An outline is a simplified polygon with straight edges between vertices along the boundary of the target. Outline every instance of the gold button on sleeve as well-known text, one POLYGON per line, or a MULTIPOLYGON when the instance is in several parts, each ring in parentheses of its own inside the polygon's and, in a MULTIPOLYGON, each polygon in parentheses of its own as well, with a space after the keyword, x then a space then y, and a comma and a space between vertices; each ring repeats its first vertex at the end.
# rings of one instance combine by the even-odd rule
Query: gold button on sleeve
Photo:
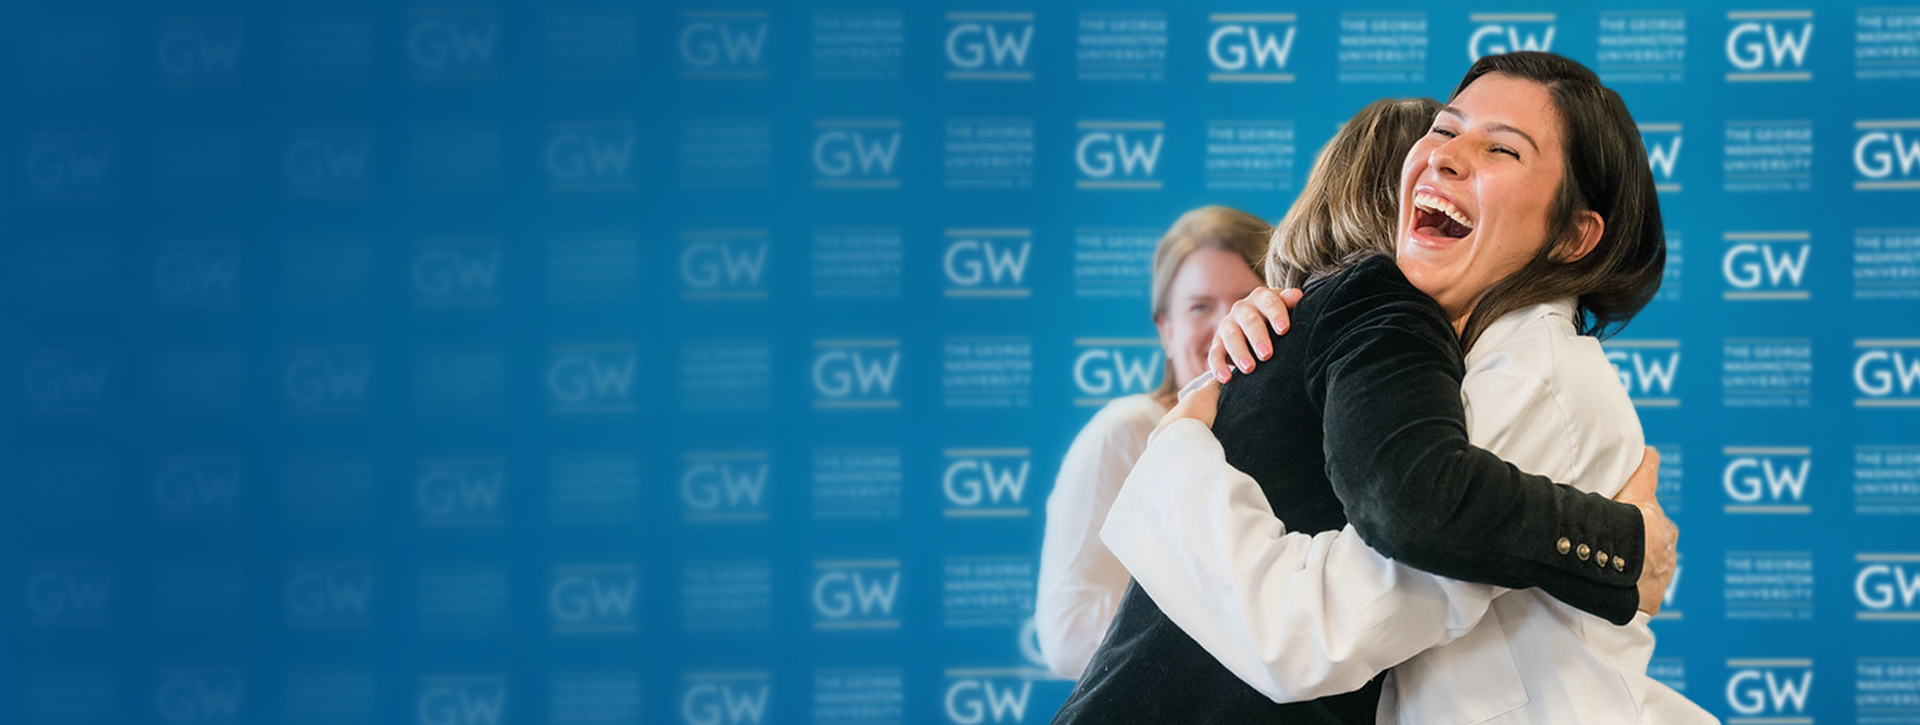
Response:
POLYGON ((1588 544, 1579 544, 1576 550, 1576 555, 1580 561, 1585 561, 1589 560, 1591 553, 1591 549, 1588 544))

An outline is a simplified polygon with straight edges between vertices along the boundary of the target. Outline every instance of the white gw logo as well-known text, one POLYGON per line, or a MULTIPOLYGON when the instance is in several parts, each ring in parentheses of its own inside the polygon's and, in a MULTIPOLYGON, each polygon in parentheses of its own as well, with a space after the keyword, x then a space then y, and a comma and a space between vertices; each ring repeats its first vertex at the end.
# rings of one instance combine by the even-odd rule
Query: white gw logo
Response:
POLYGON ((632 344, 610 344, 601 345, 557 346, 552 349, 546 379, 553 413, 631 412, 634 408, 632 397, 632 385, 639 358, 632 344))
POLYGON ((679 259, 679 268, 683 284, 682 299, 764 299, 769 295, 761 280, 770 248, 766 230, 714 230, 710 231, 689 231, 682 234, 683 246, 679 259))
POLYGON ((73 625, 93 623, 104 623, 113 586, 112 572, 105 564, 44 564, 33 567, 34 571, 27 579, 25 589, 26 604, 34 620, 39 623, 73 625))
POLYGON ((1862 397, 1856 397, 1856 407, 1920 407, 1920 362, 1920 340, 1887 340, 1857 339, 1854 347, 1860 351, 1853 368, 1853 381, 1862 397))
POLYGON ((504 462, 494 459, 471 460, 423 460, 418 465, 418 476, 415 487, 415 500, 423 524, 470 524, 499 523, 501 514, 501 500, 507 474, 504 462))
POLYGON ((283 384, 290 402, 299 407, 312 408, 345 406, 352 407, 366 403, 372 362, 368 352, 357 350, 327 350, 299 351, 292 355, 283 377, 283 384))
POLYGON ((1891 620, 1920 621, 1920 610, 1916 609, 1916 599, 1920 599, 1920 565, 1920 554, 1879 554, 1859 553, 1855 557, 1859 570, 1854 581, 1854 593, 1863 610, 1856 612, 1856 620, 1891 620))
POLYGON ((767 672, 749 673, 718 673, 690 674, 685 677, 680 710, 685 725, 756 725, 763 721, 771 689, 767 672))
POLYGON ((1031 80, 1034 74, 1026 68, 1027 55, 1035 28, 1032 13, 948 13, 949 30, 946 35, 944 47, 949 66, 945 76, 950 80, 1009 81, 1031 80))
POLYGON ((1032 680, 1020 669, 950 669, 945 673, 949 681, 943 702, 948 721, 957 725, 980 725, 986 723, 1018 722, 1023 721, 1032 690, 1032 680))
POLYGON ((113 151, 112 139, 104 134, 75 133, 71 134, 45 134, 29 148, 25 159, 26 175, 37 197, 106 194, 113 151))
POLYGON ((588 633, 633 632, 637 628, 633 618, 633 606, 639 581, 633 565, 605 565, 601 566, 571 566, 555 567, 547 599, 554 633, 588 633))
POLYGON ((1209 80, 1215 82, 1292 82, 1295 76, 1288 71, 1288 61, 1297 30, 1296 15, 1290 14, 1212 14, 1209 20, 1216 25, 1208 40, 1208 56, 1216 71, 1209 74, 1209 80))
POLYGON ((367 625, 373 579, 372 566, 364 564, 330 565, 295 565, 286 585, 285 596, 289 612, 296 625, 367 625))
POLYGON ((234 513, 237 509, 238 495, 242 478, 242 469, 239 461, 231 459, 207 459, 203 460, 176 460, 164 462, 156 472, 153 485, 156 503, 161 511, 174 515, 234 513))
POLYGON ((172 245, 160 251, 155 258, 152 277, 156 290, 163 298, 177 302, 212 301, 229 298, 236 292, 241 256, 235 245, 219 243, 207 244, 189 244, 172 245))
POLYGON ((157 67, 169 82, 179 83, 227 82, 237 79, 238 60, 245 37, 244 24, 238 20, 204 20, 200 21, 177 21, 164 23, 157 49, 157 67))
POLYGON ((813 184, 817 188, 899 188, 900 180, 894 177, 894 167, 901 141, 900 122, 896 120, 817 120, 814 124, 816 134, 811 149, 811 158, 817 174, 813 184))
POLYGON ((943 453, 948 462, 942 477, 942 488, 948 503, 945 513, 946 517, 1027 516, 1030 512, 1023 504, 1024 489, 1031 470, 1030 450, 1022 448, 1002 449, 948 449, 943 453))
POLYGON ((1905 190, 1920 189, 1920 134, 1920 120, 1886 120, 1882 121, 1856 121, 1854 127, 1860 134, 1853 151, 1853 158, 1856 169, 1862 178, 1854 182, 1855 190, 1905 190))
POLYGON ((814 405, 818 408, 896 408, 900 403, 893 390, 900 357, 899 340, 818 340, 813 344, 816 350, 811 372, 816 395, 814 405))
POLYGON ((1809 231, 1785 232, 1725 232, 1722 237, 1729 245, 1722 261, 1723 275, 1731 289, 1723 292, 1723 299, 1737 301, 1770 300, 1805 300, 1810 298, 1810 290, 1802 289, 1811 247, 1809 231))
POLYGON ((1114 398, 1150 391, 1161 382, 1165 357, 1158 340, 1153 338, 1121 339, 1080 338, 1075 340, 1075 346, 1081 350, 1074 363, 1073 376, 1080 397, 1076 399, 1076 406, 1099 406, 1114 398))
POLYGON ((1813 30, 1813 11, 1767 11, 1747 12, 1735 11, 1727 13, 1729 21, 1735 23, 1727 38, 1725 50, 1728 60, 1734 69, 1726 74, 1727 81, 1811 81, 1811 71, 1785 70, 1802 68, 1813 30))
POLYGON ((164 721, 175 723, 221 723, 238 721, 244 682, 236 672, 198 674, 190 673, 176 673, 162 679, 158 687, 156 702, 158 713, 164 721))
POLYGON ((1759 513, 1811 513, 1811 507, 1799 504, 1803 499, 1812 461, 1810 448, 1774 448, 1726 447, 1723 452, 1729 459, 1723 474, 1723 487, 1731 502, 1724 511, 1730 514, 1759 513))
POLYGON ((423 240, 416 243, 416 251, 411 268, 411 276, 418 304, 425 305, 483 304, 497 302, 496 287, 503 252, 499 240, 489 239, 467 240, 423 240))
POLYGON ((362 128, 337 130, 298 130, 289 133, 289 145, 283 159, 283 166, 291 194, 332 194, 365 192, 368 167, 372 146, 371 134, 362 128))
POLYGON ((1082 133, 1075 149, 1075 159, 1081 178, 1075 182, 1078 189, 1160 189, 1164 185, 1155 176, 1155 170, 1164 140, 1164 123, 1157 121, 1081 121, 1076 126, 1082 133))
POLYGON ((684 456, 680 485, 684 521, 749 520, 765 520, 768 514, 762 501, 770 467, 766 452, 716 452, 712 453, 689 453, 684 456))
POLYGON ((687 78, 765 78, 767 74, 760 66, 769 26, 765 12, 712 12, 682 11, 677 46, 683 67, 681 75, 687 78))
POLYGON ((1675 169, 1681 149, 1683 137, 1683 124, 1644 124, 1639 126, 1643 142, 1648 154, 1649 166, 1656 176, 1656 192, 1680 192, 1683 186, 1674 180, 1675 169))
POLYGON ((626 123, 551 124, 544 154, 549 189, 556 191, 579 190, 630 190, 635 186, 629 172, 636 136, 631 125, 626 123))
POLYGON ((1746 716, 1799 714, 1806 712, 1806 701, 1814 674, 1811 660, 1731 660, 1727 661, 1730 674, 1726 690, 1729 705, 1737 715, 1746 716))
POLYGON ((500 678, 423 678, 415 709, 419 725, 500 725, 508 689, 500 678))
POLYGON ((26 399, 37 405, 49 407, 80 406, 96 406, 105 402, 111 365, 106 353, 86 351, 61 351, 47 350, 33 354, 25 368, 22 382, 26 399))
POLYGON ((1031 293, 1023 278, 1032 249, 1031 231, 1026 229, 947 229, 948 246, 942 259, 944 271, 948 284, 943 294, 948 297, 1029 297, 1031 293))
POLYGON ((1606 357, 1614 366, 1623 386, 1628 390, 1636 406, 1655 407, 1678 407, 1680 402, 1673 392, 1674 380, 1681 357, 1679 340, 1660 340, 1626 341, 1616 339, 1606 344, 1606 357))
POLYGON ((1469 38, 1468 49, 1470 60, 1476 62, 1485 56, 1504 54, 1517 51, 1550 51, 1556 28, 1556 14, 1471 14, 1468 21, 1479 25, 1469 38))
POLYGON ((816 613, 814 625, 816 629, 856 629, 897 628, 900 622, 893 612, 901 576, 899 560, 877 560, 873 561, 817 561, 814 566, 816 573, 810 596, 816 613))
POLYGON ((407 36, 407 51, 413 65, 414 79, 477 79, 491 76, 492 56, 499 26, 493 10, 416 10, 407 36))

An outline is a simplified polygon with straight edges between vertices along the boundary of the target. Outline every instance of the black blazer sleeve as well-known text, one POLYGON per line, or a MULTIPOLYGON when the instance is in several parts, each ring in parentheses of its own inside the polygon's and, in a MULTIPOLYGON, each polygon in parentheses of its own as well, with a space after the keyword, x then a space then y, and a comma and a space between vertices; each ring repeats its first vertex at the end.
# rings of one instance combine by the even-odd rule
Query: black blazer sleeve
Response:
POLYGON ((1516 588, 1537 587, 1559 600, 1620 625, 1632 620, 1638 605, 1637 581, 1644 552, 1644 521, 1637 508, 1532 475, 1469 443, 1459 388, 1464 372, 1458 338, 1436 303, 1404 281, 1396 269, 1386 274, 1348 274, 1329 282, 1327 308, 1310 334, 1308 396, 1322 407, 1327 472, 1354 528, 1372 548, 1409 566, 1456 579, 1516 588), (1611 554, 1605 566, 1572 552, 1582 545, 1611 554))

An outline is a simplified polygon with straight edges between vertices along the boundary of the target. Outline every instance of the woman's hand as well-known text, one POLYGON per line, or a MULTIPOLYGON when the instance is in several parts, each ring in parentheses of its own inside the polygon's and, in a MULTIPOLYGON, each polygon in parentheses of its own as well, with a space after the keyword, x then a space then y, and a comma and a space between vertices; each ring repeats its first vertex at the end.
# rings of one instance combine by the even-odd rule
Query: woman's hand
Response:
POLYGON ((1149 436, 1149 444, 1166 428, 1181 419, 1192 418, 1211 428, 1217 413, 1220 388, 1220 383, 1212 377, 1202 375, 1194 379, 1181 392, 1179 402, 1166 413, 1149 436))
POLYGON ((1615 501, 1632 505, 1640 509, 1645 521, 1645 557, 1637 586, 1639 593, 1639 610, 1652 615, 1658 613, 1677 568, 1677 527, 1665 514, 1656 497, 1659 456, 1654 447, 1648 446, 1642 462, 1619 493, 1614 497, 1615 501))
POLYGON ((1303 292, 1295 287, 1280 291, 1269 287, 1259 287, 1234 305, 1217 326, 1215 336, 1208 353, 1208 366, 1219 382, 1224 383, 1232 379, 1228 359, 1243 372, 1253 372, 1256 360, 1267 360, 1272 352, 1270 329, 1273 335, 1284 335, 1290 327, 1290 311, 1301 299, 1303 292))

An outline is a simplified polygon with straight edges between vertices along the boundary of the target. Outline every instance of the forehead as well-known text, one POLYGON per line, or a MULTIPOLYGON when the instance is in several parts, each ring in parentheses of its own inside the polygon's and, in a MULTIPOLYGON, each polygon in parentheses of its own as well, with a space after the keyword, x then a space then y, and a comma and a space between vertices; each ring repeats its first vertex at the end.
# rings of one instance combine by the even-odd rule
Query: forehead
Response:
POLYGON ((1547 86, 1536 82, 1495 73, 1480 77, 1460 92, 1448 105, 1450 117, 1457 113, 1471 123, 1507 125, 1522 131, 1541 142, 1543 152, 1553 153, 1559 146, 1562 124, 1547 86))

